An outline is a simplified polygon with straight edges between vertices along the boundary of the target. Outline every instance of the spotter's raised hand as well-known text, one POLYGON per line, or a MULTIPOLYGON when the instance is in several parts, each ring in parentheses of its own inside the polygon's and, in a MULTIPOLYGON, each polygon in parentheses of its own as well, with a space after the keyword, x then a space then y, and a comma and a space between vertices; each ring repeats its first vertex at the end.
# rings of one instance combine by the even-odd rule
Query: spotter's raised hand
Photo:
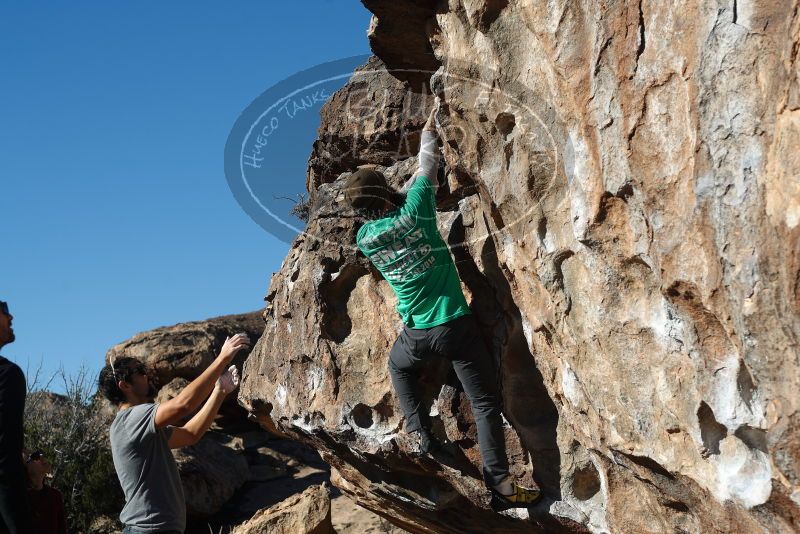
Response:
POLYGON ((234 391, 238 387, 240 380, 238 369, 234 366, 230 366, 220 377, 217 381, 216 386, 218 388, 226 395, 234 391))

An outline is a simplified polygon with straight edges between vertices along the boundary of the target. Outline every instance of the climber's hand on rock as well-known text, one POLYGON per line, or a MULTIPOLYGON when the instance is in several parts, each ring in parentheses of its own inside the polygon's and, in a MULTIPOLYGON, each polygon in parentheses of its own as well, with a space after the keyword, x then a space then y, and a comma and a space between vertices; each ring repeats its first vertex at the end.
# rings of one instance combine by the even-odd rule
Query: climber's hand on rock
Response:
POLYGON ((232 365, 223 373, 217 381, 215 387, 224 394, 226 395, 234 391, 238 387, 240 380, 239 373, 236 367, 232 365))
POLYGON ((234 335, 233 337, 227 337, 220 352, 219 357, 229 362, 239 350, 250 348, 250 341, 247 335, 243 333, 234 335))

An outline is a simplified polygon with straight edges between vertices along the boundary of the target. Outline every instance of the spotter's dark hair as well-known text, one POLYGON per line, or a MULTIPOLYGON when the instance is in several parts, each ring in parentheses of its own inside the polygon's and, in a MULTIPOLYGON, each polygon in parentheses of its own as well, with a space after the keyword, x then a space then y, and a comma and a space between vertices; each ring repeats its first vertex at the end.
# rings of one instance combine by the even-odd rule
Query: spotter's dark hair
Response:
POLYGON ((121 357, 113 360, 113 366, 111 362, 101 369, 98 379, 98 387, 103 394, 112 404, 117 405, 125 401, 125 397, 118 384, 120 381, 132 383, 132 376, 137 372, 141 372, 144 368, 143 363, 136 358, 128 357, 121 357))

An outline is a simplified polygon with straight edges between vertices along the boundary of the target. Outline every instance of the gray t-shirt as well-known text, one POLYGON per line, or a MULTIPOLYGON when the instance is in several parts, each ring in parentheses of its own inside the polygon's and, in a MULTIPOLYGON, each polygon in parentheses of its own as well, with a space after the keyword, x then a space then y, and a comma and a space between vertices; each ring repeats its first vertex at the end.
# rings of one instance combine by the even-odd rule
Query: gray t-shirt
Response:
POLYGON ((186 523, 186 510, 183 490, 177 465, 168 446, 168 441, 173 427, 157 429, 155 424, 156 404, 148 403, 138 405, 118 412, 111 426, 110 437, 114 465, 126 499, 126 503, 120 515, 121 523, 149 532, 168 530, 184 531, 186 523))

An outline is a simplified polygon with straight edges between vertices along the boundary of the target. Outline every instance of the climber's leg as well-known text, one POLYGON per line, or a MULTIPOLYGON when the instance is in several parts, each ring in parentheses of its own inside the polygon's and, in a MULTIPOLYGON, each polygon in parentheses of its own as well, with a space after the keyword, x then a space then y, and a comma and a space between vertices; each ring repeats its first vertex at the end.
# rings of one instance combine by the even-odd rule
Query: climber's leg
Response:
POLYGON ((490 487, 494 487, 502 483, 509 474, 502 421, 500 400, 495 369, 490 355, 479 332, 477 323, 472 315, 466 315, 429 330, 432 349, 451 360, 455 371, 470 401, 477 429, 485 480, 490 487))
POLYGON ((429 416, 422 403, 418 388, 420 370, 425 366, 425 353, 426 347, 424 331, 411 329, 404 326, 403 330, 398 337, 390 353, 389 360, 389 369, 395 393, 406 418, 406 432, 412 432, 430 429, 429 416))

